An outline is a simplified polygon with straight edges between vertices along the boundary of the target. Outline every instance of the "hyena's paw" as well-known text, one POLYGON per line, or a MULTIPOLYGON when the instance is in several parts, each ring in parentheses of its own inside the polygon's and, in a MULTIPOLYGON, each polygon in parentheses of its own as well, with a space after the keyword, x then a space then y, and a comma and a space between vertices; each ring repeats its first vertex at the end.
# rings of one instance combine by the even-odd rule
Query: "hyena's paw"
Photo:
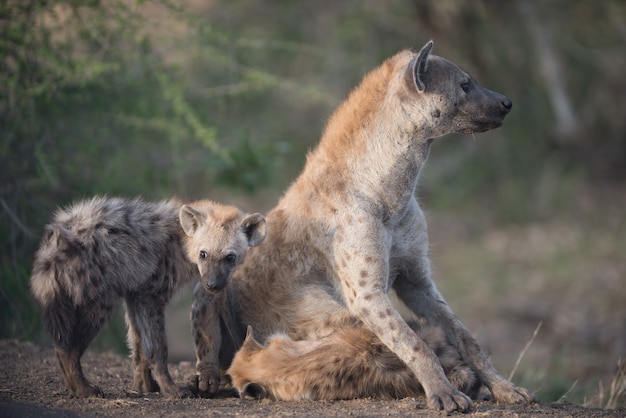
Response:
POLYGON ((193 397, 192 391, 187 387, 181 387, 174 385, 165 388, 162 392, 163 396, 172 399, 181 399, 193 397))
POLYGON ((470 367, 464 364, 462 364, 454 367, 454 368, 447 370, 444 369, 447 377, 453 388, 454 388, 468 396, 472 399, 477 399, 482 385, 480 381, 470 367))
POLYGON ((219 372, 215 373, 200 373, 199 375, 195 375, 190 378, 188 383, 188 387, 194 395, 203 398, 210 398, 214 397, 217 393, 219 389, 220 385, 220 376, 219 372))
POLYGON ((132 388, 135 391, 141 394, 146 393, 159 392, 160 388, 158 384, 149 372, 146 374, 139 374, 135 375, 132 388))
POLYGON ((507 404, 518 404, 535 403, 539 402, 537 396, 526 389, 518 386, 506 380, 502 380, 492 386, 492 392, 494 400, 498 403, 507 404))
POLYGON ((93 397, 104 397, 104 393, 99 387, 90 385, 80 385, 75 389, 71 391, 74 396, 82 398, 93 397))
POLYGON ((427 395, 427 403, 429 408, 433 410, 443 410, 447 412, 459 411, 460 412, 466 412, 470 411, 472 407, 472 403, 469 397, 449 386, 427 395))

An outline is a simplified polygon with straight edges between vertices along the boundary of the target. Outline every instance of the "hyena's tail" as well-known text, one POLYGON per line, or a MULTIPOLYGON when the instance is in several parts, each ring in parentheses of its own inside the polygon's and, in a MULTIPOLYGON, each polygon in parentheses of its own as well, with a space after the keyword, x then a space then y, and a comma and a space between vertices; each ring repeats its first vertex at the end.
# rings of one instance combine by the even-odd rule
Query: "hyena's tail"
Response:
POLYGON ((71 256, 65 249, 69 248, 72 240, 72 232, 59 225, 53 224, 46 226, 40 246, 35 258, 30 283, 31 292, 41 308, 44 326, 57 344, 63 345, 65 337, 71 335, 77 325, 76 302, 71 295, 70 283, 67 283, 70 265, 74 264, 71 256))
POLYGON ((64 287, 62 281, 62 273, 65 269, 63 265, 68 263, 70 257, 67 252, 62 250, 70 237, 71 231, 59 226, 55 224, 45 226, 43 237, 35 257, 30 283, 31 292, 39 304, 43 308, 52 302, 64 287))

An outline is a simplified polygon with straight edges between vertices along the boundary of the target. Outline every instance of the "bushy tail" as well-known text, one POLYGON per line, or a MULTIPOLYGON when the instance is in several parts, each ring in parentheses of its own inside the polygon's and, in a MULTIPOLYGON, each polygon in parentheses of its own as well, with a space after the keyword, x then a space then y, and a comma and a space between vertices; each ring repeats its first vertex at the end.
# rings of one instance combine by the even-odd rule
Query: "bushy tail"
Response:
POLYGON ((46 226, 40 246, 35 258, 30 283, 31 292, 41 308, 44 327, 51 335, 56 345, 65 346, 69 343, 68 339, 77 324, 77 316, 73 301, 59 276, 64 261, 61 249, 69 238, 72 232, 54 224, 46 226))

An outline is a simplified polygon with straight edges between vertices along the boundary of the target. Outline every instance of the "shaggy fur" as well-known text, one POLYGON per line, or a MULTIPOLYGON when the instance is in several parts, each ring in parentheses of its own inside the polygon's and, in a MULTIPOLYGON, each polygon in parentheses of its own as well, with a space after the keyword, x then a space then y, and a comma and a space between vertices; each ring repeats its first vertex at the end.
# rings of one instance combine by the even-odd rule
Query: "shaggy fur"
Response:
POLYGON ((57 358, 68 390, 79 396, 102 396, 100 389, 90 384, 83 374, 80 358, 111 314, 117 301, 122 297, 125 301, 128 336, 134 370, 134 389, 140 392, 160 391, 172 397, 189 396, 189 389, 175 386, 167 370, 167 342, 165 334, 164 311, 166 304, 176 291, 199 276, 207 291, 217 292, 225 287, 231 274, 243 260, 248 248, 261 242, 265 234, 265 219, 259 214, 246 216, 236 208, 204 200, 185 205, 174 200, 155 203, 117 198, 94 197, 57 212, 51 224, 47 225, 33 265, 31 289, 42 310, 44 324, 55 344, 57 358))

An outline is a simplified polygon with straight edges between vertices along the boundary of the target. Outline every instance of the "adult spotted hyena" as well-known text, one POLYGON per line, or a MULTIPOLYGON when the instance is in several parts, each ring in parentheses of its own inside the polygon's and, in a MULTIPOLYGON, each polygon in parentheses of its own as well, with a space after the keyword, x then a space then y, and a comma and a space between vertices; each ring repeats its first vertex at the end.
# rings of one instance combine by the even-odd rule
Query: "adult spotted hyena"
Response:
MULTIPOLYGON (((498 401, 505 403, 530 402, 537 399, 530 392, 513 384, 498 374, 466 327, 456 318, 433 282, 428 255, 428 237, 425 219, 416 199, 418 179, 434 139, 453 132, 476 133, 499 127, 513 106, 507 97, 481 87, 472 77, 448 60, 430 54, 434 43, 429 42, 417 53, 401 51, 368 74, 330 118, 320 143, 308 156, 305 168, 267 217, 271 227, 265 244, 254 249, 232 279, 237 298, 237 312, 242 330, 249 324, 262 343, 278 331, 293 340, 316 341, 348 327, 362 328, 373 334, 385 347, 403 362, 423 388, 429 408, 465 411, 471 409, 471 399, 451 385, 436 354, 408 324, 391 302, 388 293, 392 288, 408 308, 426 325, 444 330, 445 339, 498 401)), ((198 382, 210 391, 216 380, 214 372, 209 373, 211 358, 202 356, 206 342, 200 339, 197 345, 198 382)), ((210 309, 204 309, 205 315, 197 315, 195 329, 213 321, 210 309)), ((314 373, 316 365, 312 365, 310 377, 324 379, 314 373)))
POLYGON ((224 288, 235 269, 243 260, 249 246, 256 246, 265 238, 266 222, 260 214, 246 215, 236 208, 204 200, 185 205, 175 199, 156 203, 118 198, 96 197, 75 204, 56 213, 52 222, 47 225, 34 262, 31 280, 32 293, 41 306, 44 324, 53 339, 59 364, 68 390, 79 396, 102 396, 101 390, 87 382, 79 359, 110 315, 119 297, 125 301, 128 336, 134 370, 134 389, 140 392, 159 391, 171 397, 189 396, 189 389, 175 386, 167 368, 167 344, 164 325, 164 308, 177 289, 199 276, 207 291, 216 292, 224 288))

